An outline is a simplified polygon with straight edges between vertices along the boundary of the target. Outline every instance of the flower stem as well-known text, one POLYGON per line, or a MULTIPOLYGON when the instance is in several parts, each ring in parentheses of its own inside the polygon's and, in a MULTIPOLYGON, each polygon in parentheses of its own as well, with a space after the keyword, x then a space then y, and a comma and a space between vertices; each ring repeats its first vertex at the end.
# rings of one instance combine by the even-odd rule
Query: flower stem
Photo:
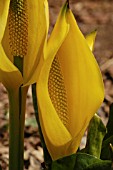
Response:
POLYGON ((43 169, 47 170, 45 169, 50 170, 51 170, 51 168, 52 160, 50 155, 47 149, 44 139, 42 132, 40 123, 39 118, 38 107, 36 93, 36 84, 33 84, 32 86, 32 90, 33 102, 35 113, 36 120, 38 125, 38 128, 40 136, 41 142, 43 148, 44 154, 45 168, 43 169))
POLYGON ((23 170, 24 163, 23 159, 24 145, 24 131, 25 113, 26 96, 28 88, 29 87, 20 87, 20 88, 8 91, 9 97, 10 110, 9 111, 9 170, 23 170))

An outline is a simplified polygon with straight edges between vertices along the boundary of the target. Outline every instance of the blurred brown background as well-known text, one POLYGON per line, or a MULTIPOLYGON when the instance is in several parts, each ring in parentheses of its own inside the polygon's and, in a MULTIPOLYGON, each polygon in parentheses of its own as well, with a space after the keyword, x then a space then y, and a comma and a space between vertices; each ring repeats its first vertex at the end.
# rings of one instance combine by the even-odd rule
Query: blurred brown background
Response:
MULTIPOLYGON (((109 106, 113 101, 113 0, 70 0, 70 7, 72 10, 79 26, 84 35, 96 29, 98 30, 98 34, 97 34, 94 53, 96 58, 98 62, 103 75, 103 78, 105 86, 105 99, 103 103, 101 108, 99 109, 98 113, 101 117, 104 123, 106 124, 109 114, 109 106)), ((27 98, 26 120, 25 133, 25 153, 24 157, 25 165, 25 169, 32 170, 36 170, 40 169, 41 163, 43 160, 43 152, 41 146, 37 125, 34 116, 34 110, 32 106, 31 90, 30 89, 27 98)), ((4 85, 0 85, 0 163, 2 166, 3 170, 8 170, 8 112, 9 106, 6 89, 2 86, 4 85)), ((59 12, 61 7, 66 0, 49 0, 50 12, 50 32, 52 30, 59 12)), ((84 144, 85 142, 85 138, 82 142, 84 144)))

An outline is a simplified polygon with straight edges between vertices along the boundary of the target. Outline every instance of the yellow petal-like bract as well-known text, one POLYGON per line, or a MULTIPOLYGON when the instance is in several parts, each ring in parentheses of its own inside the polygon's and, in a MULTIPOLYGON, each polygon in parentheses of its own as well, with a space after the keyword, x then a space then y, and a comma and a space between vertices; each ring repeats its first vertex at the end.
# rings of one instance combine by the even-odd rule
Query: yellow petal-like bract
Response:
POLYGON ((90 120, 100 106, 103 100, 104 96, 104 91, 102 77, 97 63, 90 49, 86 40, 80 31, 78 27, 74 17, 70 9, 69 10, 66 3, 62 10, 58 19, 54 30, 48 42, 44 58, 44 63, 41 70, 37 85, 37 94, 39 110, 39 116, 42 130, 46 145, 51 156, 53 160, 72 154, 76 152, 80 144, 81 139, 88 125, 90 120), (63 43, 59 43, 60 40, 63 43))
POLYGON ((10 0, 1 0, 0 3, 0 81, 4 84, 7 89, 14 89, 18 87, 22 84, 22 77, 19 71, 12 63, 7 57, 5 54, 4 50, 1 44, 2 39, 4 35, 4 33, 6 26, 8 16, 10 0))
POLYGON ((10 0, 1 0, 0 3, 0 43, 3 37, 4 32, 6 25, 7 19, 9 8, 10 0))
POLYGON ((47 0, 23 0, 1 0, 0 3, 0 37, 0 62, 0 80, 6 87, 7 88, 14 88, 23 84, 27 84, 28 85, 33 83, 37 81, 37 75, 35 70, 36 70, 43 52, 45 44, 45 40, 47 39, 47 35, 49 23, 48 12, 48 5, 47 0), (16 65, 15 63, 19 61, 15 62, 15 58, 21 62, 16 65))

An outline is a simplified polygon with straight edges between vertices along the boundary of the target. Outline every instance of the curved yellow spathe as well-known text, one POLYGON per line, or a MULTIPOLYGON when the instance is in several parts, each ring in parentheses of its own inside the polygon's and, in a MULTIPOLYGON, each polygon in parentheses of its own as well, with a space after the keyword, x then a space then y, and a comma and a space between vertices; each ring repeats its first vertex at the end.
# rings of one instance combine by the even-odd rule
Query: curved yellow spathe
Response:
POLYGON ((5 0, 4 2, 1 0, 0 5, 1 10, 0 13, 0 21, 2 24, 0 27, 1 36, 0 34, 1 42, 0 40, 1 44, 0 59, 2 54, 2 61, 0 69, 0 80, 6 87, 7 85, 6 89, 12 86, 13 89, 18 83, 18 86, 27 84, 28 85, 33 83, 37 81, 37 76, 36 71, 35 71, 39 63, 40 59, 43 54, 45 43, 47 36, 49 22, 48 13, 48 5, 47 0, 33 0, 35 1, 29 0, 19 0, 18 2, 14 0, 10 1, 11 0, 5 0), (21 58, 22 60, 22 72, 15 66, 14 65, 15 57, 21 58), (15 75, 14 77, 13 75, 13 71, 15 75), (12 81, 16 83, 12 84, 12 81), (6 66, 1 66, 4 65, 6 66), (13 81, 11 78, 12 77, 13 81), (11 72, 11 76, 10 75, 11 72), (8 78, 7 77, 8 74, 8 78))
POLYGON ((45 141, 50 154, 53 160, 72 154, 76 152, 79 146, 82 137, 88 125, 90 120, 100 106, 103 100, 104 96, 104 91, 102 77, 97 63, 90 49, 86 40, 82 34, 79 29, 72 13, 67 7, 67 2, 61 12, 59 17, 55 28, 51 36, 47 45, 46 52, 44 58, 45 59, 43 64, 41 70, 37 85, 37 94, 39 109, 39 116, 42 130, 45 141), (59 49, 58 46, 58 38, 63 40, 61 45, 59 42, 59 49))
POLYGON ((4 52, 3 48, 2 47, 0 43, 0 80, 4 85, 7 89, 8 90, 14 89, 14 90, 19 87, 20 87, 20 86, 22 83, 23 79, 21 73, 19 71, 12 63, 7 57, 4 52))
POLYGON ((2 39, 4 35, 4 33, 6 26, 8 15, 9 10, 10 0, 1 0, 0 3, 0 81, 4 84, 7 89, 11 89, 14 88, 14 89, 20 86, 22 82, 22 77, 19 71, 18 70, 11 62, 7 57, 5 54, 4 50, 1 44, 2 39))
POLYGON ((3 37, 4 32, 6 25, 7 19, 9 8, 10 0, 1 0, 0 3, 0 43, 3 37))

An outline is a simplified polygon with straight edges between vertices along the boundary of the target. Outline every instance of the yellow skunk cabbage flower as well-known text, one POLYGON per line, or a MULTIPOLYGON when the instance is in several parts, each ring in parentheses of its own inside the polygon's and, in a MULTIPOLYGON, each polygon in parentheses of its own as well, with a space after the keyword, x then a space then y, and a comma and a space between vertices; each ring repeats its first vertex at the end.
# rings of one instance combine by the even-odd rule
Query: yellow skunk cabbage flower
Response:
POLYGON ((36 82, 37 78, 37 75, 34 75, 35 69, 36 69, 40 59, 41 54, 42 55, 46 37, 48 29, 48 7, 47 0, 1 0, 0 3, 0 80, 5 86, 8 89, 19 87, 22 84, 26 84, 29 80, 29 84, 32 83, 36 82))
POLYGON ((44 60, 39 77, 37 85, 37 94, 39 110, 39 117, 44 138, 49 152, 53 160, 55 160, 65 156, 70 155, 76 152, 80 144, 81 139, 91 119, 97 110, 100 106, 103 100, 104 96, 104 91, 102 77, 97 63, 89 47, 86 40, 80 31, 78 27, 74 17, 71 11, 68 7, 68 4, 66 3, 61 11, 54 29, 47 44, 47 46, 45 51, 44 60), (65 33, 65 39, 60 46, 58 45, 61 38, 65 33))

